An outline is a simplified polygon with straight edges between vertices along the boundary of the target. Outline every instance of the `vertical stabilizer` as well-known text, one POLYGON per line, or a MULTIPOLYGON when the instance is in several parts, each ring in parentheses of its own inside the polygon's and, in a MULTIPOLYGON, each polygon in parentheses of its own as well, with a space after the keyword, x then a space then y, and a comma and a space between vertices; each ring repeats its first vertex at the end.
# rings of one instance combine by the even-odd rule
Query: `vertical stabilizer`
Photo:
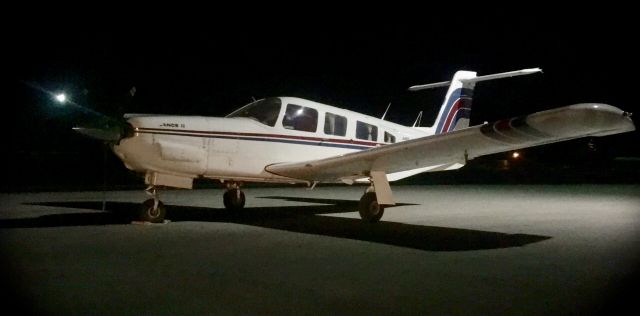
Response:
POLYGON ((429 133, 437 134, 441 134, 468 127, 469 125, 473 93, 476 83, 480 81, 484 81, 538 73, 543 71, 539 68, 521 69, 520 70, 480 76, 476 76, 476 72, 468 71, 458 71, 454 74, 453 79, 449 81, 413 86, 408 89, 411 91, 416 91, 433 88, 449 86, 448 90, 433 127, 427 128, 415 127, 429 133))
POLYGON ((468 127, 471 110, 473 91, 476 82, 462 82, 466 79, 471 79, 476 77, 476 72, 466 71, 457 71, 452 79, 443 103, 433 127, 435 135, 448 132, 459 129, 468 127))

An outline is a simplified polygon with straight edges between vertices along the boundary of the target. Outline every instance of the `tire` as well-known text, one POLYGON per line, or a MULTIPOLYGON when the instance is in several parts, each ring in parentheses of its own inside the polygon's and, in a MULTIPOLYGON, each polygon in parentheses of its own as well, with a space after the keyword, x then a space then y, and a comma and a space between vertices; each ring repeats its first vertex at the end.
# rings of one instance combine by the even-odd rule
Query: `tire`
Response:
POLYGON ((154 203, 154 199, 149 199, 142 203, 142 209, 140 215, 140 220, 153 223, 160 223, 164 222, 164 218, 166 214, 166 209, 164 205, 161 201, 158 201, 158 205, 157 209, 153 210, 154 203))
POLYGON ((237 211, 243 209, 245 204, 245 195, 241 190, 237 189, 232 189, 225 192, 223 196, 223 202, 226 209, 232 211, 237 211))
POLYGON ((378 222, 384 214, 384 206, 378 204, 375 192, 366 192, 360 200, 358 209, 361 217, 364 221, 372 223, 378 222))

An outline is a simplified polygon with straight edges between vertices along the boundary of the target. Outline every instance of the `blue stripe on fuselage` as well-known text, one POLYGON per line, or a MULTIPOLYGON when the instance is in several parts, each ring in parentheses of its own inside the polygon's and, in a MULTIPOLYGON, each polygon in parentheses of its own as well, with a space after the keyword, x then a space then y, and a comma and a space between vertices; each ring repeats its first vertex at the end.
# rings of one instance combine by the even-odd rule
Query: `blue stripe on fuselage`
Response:
POLYGON ((286 139, 262 138, 258 137, 244 137, 232 136, 210 135, 197 135, 180 133, 162 132, 156 132, 138 131, 138 133, 156 134, 165 135, 187 136, 192 137, 217 138, 220 139, 231 139, 253 141, 274 142, 303 145, 318 146, 351 149, 355 149, 362 150, 366 149, 375 148, 375 146, 368 146, 345 144, 339 144, 323 142, 298 140, 286 139))

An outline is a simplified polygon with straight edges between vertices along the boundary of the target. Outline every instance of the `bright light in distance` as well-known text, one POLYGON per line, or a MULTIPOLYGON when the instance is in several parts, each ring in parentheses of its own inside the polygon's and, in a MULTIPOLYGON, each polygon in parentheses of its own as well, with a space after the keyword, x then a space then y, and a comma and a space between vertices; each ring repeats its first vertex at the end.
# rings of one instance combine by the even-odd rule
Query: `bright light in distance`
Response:
POLYGON ((64 103, 67 99, 65 94, 64 93, 60 93, 60 94, 55 95, 55 99, 60 103, 64 103))
POLYGON ((512 158, 516 159, 520 157, 520 156, 519 152, 513 152, 512 154, 512 158))

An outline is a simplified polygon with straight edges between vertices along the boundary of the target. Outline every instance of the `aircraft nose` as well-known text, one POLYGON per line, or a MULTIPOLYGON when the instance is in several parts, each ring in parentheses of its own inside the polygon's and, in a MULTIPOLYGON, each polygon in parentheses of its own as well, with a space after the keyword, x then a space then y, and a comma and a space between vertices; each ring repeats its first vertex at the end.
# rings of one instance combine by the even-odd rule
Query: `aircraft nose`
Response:
POLYGON ((124 161, 126 158, 124 147, 118 144, 115 144, 111 146, 112 151, 116 154, 117 157, 124 161))

